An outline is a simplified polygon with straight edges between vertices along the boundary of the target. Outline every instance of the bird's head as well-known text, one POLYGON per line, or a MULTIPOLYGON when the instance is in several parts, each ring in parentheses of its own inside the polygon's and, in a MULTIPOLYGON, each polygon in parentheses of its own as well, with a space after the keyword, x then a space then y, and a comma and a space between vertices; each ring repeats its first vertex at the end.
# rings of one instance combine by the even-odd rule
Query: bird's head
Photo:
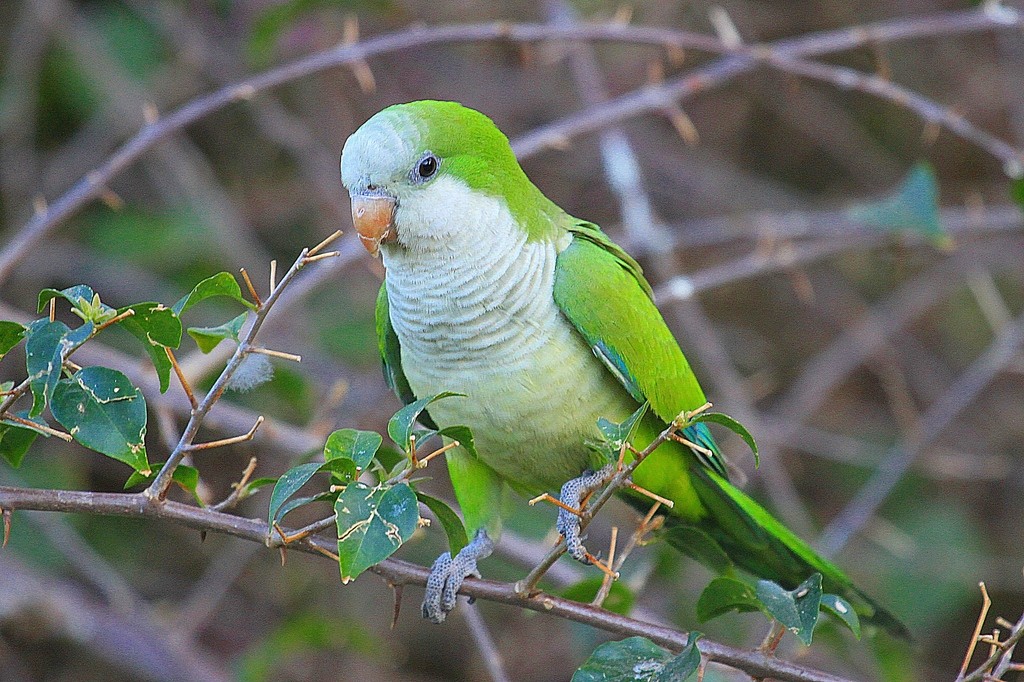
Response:
POLYGON ((454 102, 418 101, 388 107, 367 120, 345 143, 341 160, 342 182, 350 194, 354 224, 366 249, 375 255, 382 244, 393 244, 412 249, 423 239, 444 240, 457 230, 467 229, 466 222, 457 220, 456 197, 465 202, 469 197, 500 198, 532 238, 552 234, 565 215, 531 183, 518 164, 506 137, 486 115, 454 102))

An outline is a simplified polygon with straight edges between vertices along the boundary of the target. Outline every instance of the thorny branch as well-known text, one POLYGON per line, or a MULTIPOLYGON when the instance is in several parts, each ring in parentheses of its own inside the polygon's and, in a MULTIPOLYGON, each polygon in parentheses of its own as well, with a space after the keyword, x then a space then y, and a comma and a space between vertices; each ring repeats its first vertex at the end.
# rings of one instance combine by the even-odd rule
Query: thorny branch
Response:
POLYGON ((1019 176, 1024 165, 1020 151, 976 128, 967 121, 919 95, 907 99, 906 92, 865 76, 859 77, 827 65, 802 61, 802 58, 825 55, 873 43, 1020 26, 1024 21, 1017 10, 987 3, 980 9, 878 23, 756 46, 728 45, 710 36, 665 28, 607 24, 570 25, 493 23, 411 29, 324 51, 263 73, 191 101, 165 117, 152 120, 105 161, 49 206, 42 205, 0 254, 0 283, 6 279, 40 239, 89 201, 103 194, 111 179, 157 143, 207 115, 234 102, 249 100, 262 91, 334 66, 358 64, 373 56, 426 45, 493 40, 532 42, 547 40, 629 42, 662 47, 685 48, 729 55, 723 59, 670 82, 649 86, 540 128, 512 143, 521 159, 547 147, 563 145, 571 137, 595 130, 647 111, 674 111, 680 99, 719 85, 764 63, 787 72, 802 70, 798 75, 826 80, 844 88, 857 88, 888 98, 930 120, 944 125, 1000 159, 1009 175, 1019 176))
MULTIPOLYGON (((199 530, 223 533, 263 544, 270 529, 264 521, 227 514, 172 501, 155 504, 141 494, 103 493, 62 490, 29 489, 0 486, 0 508, 15 510, 34 510, 162 519, 199 530)), ((672 651, 680 652, 687 642, 687 632, 643 622, 596 607, 547 594, 523 595, 512 584, 467 577, 459 594, 558 616, 622 636, 641 635, 672 651)), ((702 638, 697 645, 705 659, 742 670, 749 674, 787 682, 849 682, 843 678, 799 664, 767 656, 759 652, 738 649, 702 638)), ((388 559, 369 569, 393 585, 425 585, 429 572, 428 568, 395 559, 388 559)), ((289 546, 290 549, 318 555, 336 548, 333 540, 310 536, 289 546)))

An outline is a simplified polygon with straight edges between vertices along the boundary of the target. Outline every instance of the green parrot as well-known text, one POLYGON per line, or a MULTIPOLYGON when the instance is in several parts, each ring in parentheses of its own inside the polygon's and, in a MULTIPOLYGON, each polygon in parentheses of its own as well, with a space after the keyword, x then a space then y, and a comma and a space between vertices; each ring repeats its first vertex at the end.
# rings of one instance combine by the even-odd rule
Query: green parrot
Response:
MULTIPOLYGON (((456 604, 456 594, 466 575, 479 575, 475 562, 489 554, 498 535, 508 490, 530 495, 561 488, 562 501, 576 508, 581 493, 594 484, 592 441, 599 440, 598 418, 622 423, 646 403, 650 406, 635 429, 634 444, 640 449, 656 437, 679 413, 705 404, 705 394, 653 301, 652 291, 637 262, 592 223, 572 217, 542 194, 521 169, 504 134, 483 114, 454 102, 419 101, 388 107, 370 118, 345 142, 341 162, 342 181, 351 196, 354 224, 367 250, 382 257, 387 274, 376 307, 377 334, 387 382, 404 403, 449 390, 465 395, 432 403, 425 418, 440 427, 466 424, 474 433, 476 458, 459 446, 445 454, 455 493, 473 541, 454 557, 444 552, 433 566, 423 607, 424 616, 439 623, 456 604)), ((822 574, 824 590, 845 596, 865 619, 905 636, 901 623, 871 600, 839 570, 728 481, 727 468, 708 429, 700 423, 684 434, 699 450, 671 441, 656 449, 633 473, 633 482, 674 502, 664 525, 667 541, 700 561, 726 554, 737 567, 792 588, 816 571, 822 574)), ((576 516, 562 512, 557 523, 574 558, 588 562, 576 516)), ((627 501, 645 511, 653 501, 626 491, 627 501)))

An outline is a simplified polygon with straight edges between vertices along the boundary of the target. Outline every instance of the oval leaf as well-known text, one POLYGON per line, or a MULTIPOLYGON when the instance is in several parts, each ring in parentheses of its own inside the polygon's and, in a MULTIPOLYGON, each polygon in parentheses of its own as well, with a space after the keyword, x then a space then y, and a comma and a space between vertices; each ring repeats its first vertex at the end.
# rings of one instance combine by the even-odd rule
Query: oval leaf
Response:
POLYGON ((669 653, 644 637, 636 636, 619 641, 610 642, 600 645, 573 675, 572 682, 655 682, 671 657, 669 653))
POLYGON ((117 323, 141 342, 145 351, 149 356, 157 372, 161 392, 166 392, 169 385, 169 378, 172 365, 164 348, 177 348, 180 344, 182 329, 181 323, 174 311, 157 302, 144 302, 118 309, 117 313, 121 314, 131 308, 135 313, 117 323))
POLYGON ((739 580, 723 576, 714 579, 701 593, 696 606, 697 617, 699 622, 705 622, 733 610, 740 612, 749 612, 761 610, 762 606, 758 600, 753 587, 739 580))
POLYGON ((759 453, 757 445, 754 438, 744 426, 735 419, 723 413, 706 412, 698 415, 693 418, 693 423, 710 422, 719 424, 730 430, 742 438, 751 450, 754 456, 755 462, 755 467, 759 467, 759 453))
POLYGON ((4 459, 13 467, 19 467, 28 449, 39 435, 35 430, 14 425, 9 422, 0 422, 0 456, 4 459))
POLYGON ((339 565, 343 584, 358 577, 363 571, 385 559, 397 550, 415 531, 419 518, 416 495, 408 485, 403 483, 387 488, 372 488, 360 482, 354 482, 346 487, 335 503, 339 536, 338 545, 339 565))
POLYGON ((201 352, 210 353, 222 340, 229 339, 238 342, 241 329, 247 318, 248 313, 244 313, 223 324, 213 327, 191 327, 186 331, 195 341, 201 352))
POLYGON ((682 651, 667 662, 661 672, 654 678, 654 682, 683 682, 692 676, 699 668, 701 661, 701 654, 696 642, 703 636, 700 632, 691 631, 688 635, 688 642, 682 651))
POLYGON ((806 645, 810 645, 820 610, 822 594, 822 577, 820 573, 815 573, 793 590, 789 592, 774 582, 763 580, 758 581, 756 588, 756 595, 770 615, 795 634, 806 645))
POLYGON ((407 405, 400 410, 388 421, 388 434, 395 443, 408 454, 410 450, 410 438, 412 434, 414 425, 421 412, 431 403, 449 397, 465 397, 463 393, 443 392, 438 394, 421 399, 407 405))
POLYGON ((842 622, 854 635, 859 640, 862 632, 858 615, 849 602, 835 594, 823 594, 821 598, 821 607, 826 609, 842 622))
POLYGON ((147 419, 146 403, 141 393, 124 374, 112 369, 101 367, 86 367, 68 379, 61 380, 54 391, 51 403, 51 411, 55 419, 82 445, 132 466, 137 471, 148 474, 151 470, 148 464, 144 442, 147 419))
POLYGON ((8 352, 19 343, 28 329, 22 325, 12 321, 0 321, 0 360, 8 352))
POLYGON ((426 505, 435 516, 445 532, 448 540, 450 553, 453 557, 468 544, 468 536, 462 521, 450 506, 443 501, 416 490, 416 496, 419 501, 426 505))
POLYGON ((187 295, 174 304, 172 309, 179 316, 195 305, 211 297, 226 297, 236 301, 253 310, 256 306, 243 297, 238 282, 232 274, 225 272, 221 272, 202 281, 187 295))
POLYGON ((325 460, 330 461, 335 459, 344 458, 352 460, 358 472, 367 468, 383 442, 383 438, 378 433, 353 429, 342 429, 333 432, 328 438, 325 444, 324 451, 325 460))
POLYGON ((321 468, 322 463, 305 463, 292 468, 285 472, 277 481, 272 492, 269 506, 268 523, 272 526, 284 514, 280 512, 283 504, 304 485, 321 468))
POLYGON ((472 431, 468 426, 456 425, 439 430, 437 433, 442 436, 459 442, 461 447, 465 449, 472 457, 478 458, 472 431))

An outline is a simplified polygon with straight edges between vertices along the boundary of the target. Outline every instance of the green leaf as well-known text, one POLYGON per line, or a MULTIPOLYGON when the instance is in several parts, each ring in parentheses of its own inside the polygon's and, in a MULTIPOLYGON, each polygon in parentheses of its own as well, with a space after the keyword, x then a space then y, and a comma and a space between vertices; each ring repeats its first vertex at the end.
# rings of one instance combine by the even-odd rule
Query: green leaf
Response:
POLYGON ((454 557, 458 552, 468 544, 468 536, 463 522, 447 503, 422 492, 416 490, 416 496, 419 501, 426 505, 437 518, 447 536, 450 554, 454 557))
POLYGON ((395 443, 408 454, 410 449, 410 438, 415 423, 420 414, 427 406, 436 401, 451 397, 465 397, 464 394, 447 391, 421 399, 407 405, 400 410, 388 421, 388 434, 395 443))
POLYGON ((687 679, 697 671, 701 662, 701 654, 696 642, 703 636, 700 632, 691 631, 688 635, 687 643, 682 651, 667 662, 659 674, 654 678, 654 682, 682 682, 687 679))
POLYGON ((180 320, 174 311, 157 302, 144 302, 118 309, 117 313, 121 314, 131 308, 135 314, 117 323, 141 342, 145 350, 150 357, 159 378, 161 394, 169 388, 169 378, 172 367, 171 362, 167 355, 165 348, 177 348, 180 344, 182 329, 180 320))
POLYGON ((655 682, 671 658, 670 654, 644 637, 635 636, 620 641, 608 642, 600 645, 573 675, 572 682, 655 682))
POLYGON ((890 195, 878 201, 855 204, 846 211, 849 217, 868 226, 891 232, 906 232, 921 235, 937 247, 948 248, 952 242, 941 221, 938 181, 930 164, 920 161, 912 167, 903 180, 890 195))
POLYGON ((372 488, 360 482, 354 482, 346 487, 335 503, 339 536, 338 545, 339 563, 342 581, 346 583, 359 576, 362 572, 393 554, 401 545, 411 537, 418 524, 419 517, 416 496, 408 484, 401 483, 388 488, 372 488))
POLYGON ((249 313, 242 314, 223 324, 213 327, 190 327, 186 331, 194 340, 202 353, 210 353, 222 340, 229 339, 238 342, 241 329, 247 318, 249 313))
POLYGON ((246 484, 245 489, 241 497, 244 499, 256 493, 257 491, 266 486, 276 484, 278 479, 274 477, 262 477, 255 479, 246 484))
POLYGON ((753 437, 745 427, 735 419, 728 415, 721 413, 709 412, 705 412, 695 416, 692 420, 693 423, 708 422, 716 423, 730 430, 742 438, 751 450, 754 456, 755 463, 755 467, 759 467, 759 454, 757 445, 753 437))
POLYGON ((123 373, 103 367, 86 367, 72 376, 59 382, 53 394, 51 410, 55 419, 82 445, 132 466, 137 471, 147 474, 151 471, 147 458, 144 442, 147 420, 146 403, 141 393, 123 373))
POLYGON ((20 342, 27 331, 27 327, 12 321, 0 321, 0 359, 20 342))
MULTIPOLYGON (((199 482, 199 470, 189 465, 179 464, 175 469, 172 475, 172 481, 191 494, 200 507, 205 507, 204 503, 197 493, 197 489, 199 482)), ((144 474, 137 471, 132 473, 123 486, 125 490, 138 485, 151 483, 156 477, 164 463, 155 463, 148 474, 144 474)))
MULTIPOLYGON (((611 588, 602 606, 609 611, 623 615, 628 615, 635 602, 635 594, 621 581, 615 581, 611 583, 611 588)), ((584 603, 591 603, 596 596, 604 580, 604 576, 591 576, 580 581, 563 590, 561 594, 565 598, 584 603)))
MULTIPOLYGON (((73 310, 84 312, 89 309, 98 298, 93 290, 88 285, 76 285, 62 290, 48 288, 41 291, 38 298, 37 312, 42 312, 52 298, 62 298, 69 302, 73 310)), ((108 313, 114 313, 113 309, 108 306, 103 306, 108 313)))
POLYGON ((461 447, 465 449, 472 457, 478 458, 478 456, 472 431, 469 427, 461 425, 456 425, 444 428, 436 432, 440 435, 455 441, 459 442, 461 447))
POLYGON ((28 449, 39 435, 35 430, 16 425, 8 421, 2 421, 0 425, 0 455, 14 468, 19 467, 28 449))
POLYGON ((324 451, 325 462, 341 458, 345 458, 354 462, 356 470, 361 472, 367 468, 383 442, 381 435, 374 432, 351 429, 341 429, 333 432, 328 438, 325 444, 324 451))
POLYGON ((62 369, 62 354, 69 349, 85 341, 92 334, 93 325, 88 322, 72 331, 60 321, 49 322, 44 319, 34 322, 29 328, 29 334, 26 344, 26 365, 33 397, 33 404, 29 412, 30 416, 38 416, 50 400, 60 378, 62 369))
POLYGON ((705 622, 731 611, 746 612, 762 610, 762 604, 758 599, 752 586, 739 580, 724 576, 720 576, 711 581, 701 594, 696 605, 697 618, 699 622, 705 622))
POLYGON ((813 635, 813 631, 819 615, 822 593, 822 577, 820 573, 815 573, 791 592, 773 582, 765 580, 758 581, 755 593, 769 614, 797 636, 806 645, 810 645, 813 635))
POLYGON ((608 443, 613 446, 617 453, 623 444, 630 441, 637 426, 649 407, 649 403, 644 402, 631 416, 621 423, 616 424, 602 417, 598 419, 597 425, 603 436, 608 443))
POLYGON ((821 597, 821 607, 827 610, 840 620, 854 635, 859 640, 861 636, 861 627, 858 615, 850 603, 838 595, 832 594, 823 594, 821 597))
POLYGON ((240 303, 250 309, 254 310, 256 306, 243 297, 238 283, 234 276, 226 272, 221 272, 202 281, 187 295, 174 304, 173 311, 179 316, 198 303, 212 297, 227 297, 240 303))
POLYGON ((322 463, 311 463, 301 464, 286 471, 277 481, 271 495, 268 514, 268 524, 272 526, 276 522, 285 514, 281 511, 282 505, 304 485, 320 470, 322 463))

